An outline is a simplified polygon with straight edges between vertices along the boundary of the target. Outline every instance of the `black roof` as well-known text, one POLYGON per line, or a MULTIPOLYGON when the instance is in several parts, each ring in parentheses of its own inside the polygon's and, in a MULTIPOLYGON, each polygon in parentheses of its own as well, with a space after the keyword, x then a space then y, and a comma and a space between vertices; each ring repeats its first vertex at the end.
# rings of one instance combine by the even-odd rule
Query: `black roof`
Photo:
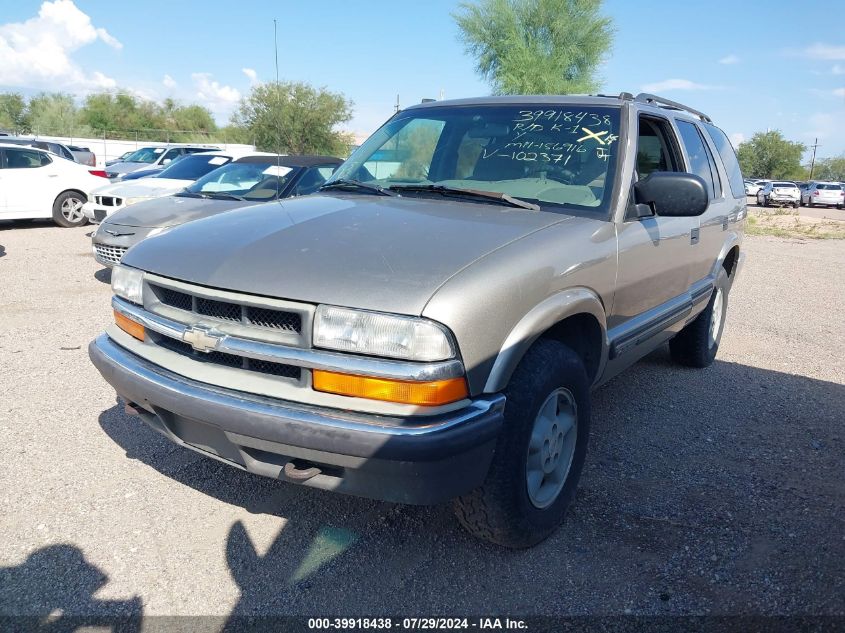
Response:
POLYGON ((344 161, 336 157, 316 155, 252 155, 239 158, 232 162, 241 163, 269 163, 275 165, 290 167, 308 167, 317 165, 334 164, 340 164, 344 161))

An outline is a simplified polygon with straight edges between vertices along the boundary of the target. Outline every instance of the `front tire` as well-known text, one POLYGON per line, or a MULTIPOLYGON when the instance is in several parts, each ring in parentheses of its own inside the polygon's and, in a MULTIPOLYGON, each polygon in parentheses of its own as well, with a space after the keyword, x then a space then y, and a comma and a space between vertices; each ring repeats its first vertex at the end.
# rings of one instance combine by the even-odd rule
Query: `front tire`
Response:
POLYGON ((589 381, 581 358, 565 344, 549 339, 539 339, 527 352, 515 371, 507 388, 503 429, 497 441, 493 461, 483 486, 454 500, 454 510, 461 524, 477 537, 505 547, 522 548, 533 546, 551 535, 563 521, 567 509, 574 497, 586 456, 590 419, 589 381))
POLYGON ((728 302, 728 292, 730 288, 730 281, 725 270, 721 267, 714 288, 707 306, 695 319, 684 327, 670 342, 670 352, 674 361, 682 365, 698 368, 703 368, 712 364, 717 353, 724 326, 728 302))
POLYGON ((59 195, 54 203, 52 215, 55 223, 64 228, 83 226, 89 221, 83 213, 82 208, 86 201, 84 194, 73 191, 68 191, 59 195))

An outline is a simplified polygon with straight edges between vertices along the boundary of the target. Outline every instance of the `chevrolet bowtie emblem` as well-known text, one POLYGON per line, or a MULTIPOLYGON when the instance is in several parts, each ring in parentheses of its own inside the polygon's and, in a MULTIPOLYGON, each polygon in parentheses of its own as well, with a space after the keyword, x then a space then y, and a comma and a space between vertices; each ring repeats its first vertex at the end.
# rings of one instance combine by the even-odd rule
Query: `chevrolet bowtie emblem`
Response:
POLYGON ((184 342, 189 343, 193 349, 202 352, 207 353, 215 349, 217 345, 224 336, 212 333, 211 328, 201 325, 195 325, 187 328, 182 337, 184 342))

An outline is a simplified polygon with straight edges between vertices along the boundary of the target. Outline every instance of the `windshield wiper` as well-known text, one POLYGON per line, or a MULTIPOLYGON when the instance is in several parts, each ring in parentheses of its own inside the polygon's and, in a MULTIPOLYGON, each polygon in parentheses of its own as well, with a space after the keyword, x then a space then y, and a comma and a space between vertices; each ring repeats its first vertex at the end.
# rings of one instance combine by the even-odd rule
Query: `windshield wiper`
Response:
POLYGON ((381 186, 366 183, 351 179, 339 179, 324 184, 320 187, 320 191, 326 190, 334 188, 341 189, 354 189, 365 190, 379 195, 390 196, 396 196, 397 194, 381 186))
POLYGON ((233 194, 226 192, 214 192, 207 195, 212 198, 231 199, 245 202, 246 198, 233 194))
POLYGON ((481 198, 509 206, 536 211, 540 210, 539 205, 516 198, 504 193, 480 190, 466 189, 441 185, 432 184, 428 185, 395 185, 390 187, 391 190, 402 192, 428 192, 437 193, 441 195, 453 195, 457 196, 481 198))

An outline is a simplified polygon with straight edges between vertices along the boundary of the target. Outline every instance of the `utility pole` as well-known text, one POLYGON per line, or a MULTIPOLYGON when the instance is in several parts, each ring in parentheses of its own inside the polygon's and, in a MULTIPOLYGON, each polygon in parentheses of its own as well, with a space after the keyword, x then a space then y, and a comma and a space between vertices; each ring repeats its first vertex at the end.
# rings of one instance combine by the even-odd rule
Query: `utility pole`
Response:
POLYGON ((816 137, 812 146, 813 150, 813 153, 811 161, 811 167, 809 177, 810 181, 813 179, 814 171, 814 166, 816 154, 816 150, 819 145, 816 137))

